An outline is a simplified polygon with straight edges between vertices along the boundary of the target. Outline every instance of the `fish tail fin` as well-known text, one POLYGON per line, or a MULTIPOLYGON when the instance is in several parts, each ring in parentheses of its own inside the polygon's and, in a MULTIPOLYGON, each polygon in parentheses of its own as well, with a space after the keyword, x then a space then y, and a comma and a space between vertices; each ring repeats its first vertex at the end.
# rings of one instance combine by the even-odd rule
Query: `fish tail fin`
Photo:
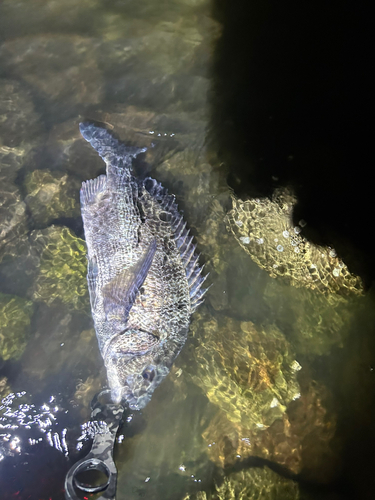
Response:
POLYGON ((126 146, 113 136, 113 134, 103 126, 98 125, 93 122, 81 122, 79 126, 81 134, 86 141, 94 148, 107 164, 111 164, 113 166, 130 168, 132 159, 141 153, 147 151, 146 147, 141 148, 135 147, 130 147, 126 146))

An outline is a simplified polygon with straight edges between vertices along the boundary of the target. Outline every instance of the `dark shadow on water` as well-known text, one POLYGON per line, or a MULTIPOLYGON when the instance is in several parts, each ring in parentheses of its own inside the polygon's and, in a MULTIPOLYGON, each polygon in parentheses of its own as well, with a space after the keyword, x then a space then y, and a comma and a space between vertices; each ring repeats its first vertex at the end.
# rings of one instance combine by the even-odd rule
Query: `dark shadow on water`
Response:
MULTIPOLYGON (((299 199, 294 212, 295 223, 303 218, 308 223, 305 234, 314 244, 332 244, 352 272, 361 276, 368 287, 375 279, 371 226, 374 215, 372 169, 374 158, 372 117, 374 106, 371 64, 373 57, 372 29, 370 25, 370 13, 363 4, 359 7, 349 2, 312 2, 254 0, 250 2, 214 0, 214 15, 222 25, 222 35, 215 48, 211 94, 211 140, 227 170, 229 184, 239 198, 270 196, 277 186, 291 186, 299 199)), ((354 346, 338 355, 335 388, 342 391, 338 430, 343 441, 342 468, 336 481, 326 487, 300 482, 309 492, 306 498, 359 499, 372 498, 374 459, 373 455, 375 403, 370 394, 372 384, 358 373, 361 358, 375 359, 375 344, 364 337, 370 335, 364 319, 363 332, 353 332, 354 346)))
POLYGON ((293 1, 254 0, 250 2, 215 0, 214 15, 222 23, 223 31, 215 50, 211 99, 211 128, 213 141, 228 170, 228 182, 239 197, 267 196, 279 185, 292 185, 299 200, 295 216, 296 220, 305 219, 308 223, 308 237, 317 243, 332 243, 353 272, 361 275, 369 284, 375 277, 369 228, 374 215, 372 172, 374 161, 372 116, 374 100, 371 73, 372 30, 369 22, 370 16, 364 5, 358 7, 349 2, 317 2, 309 3, 293 1))

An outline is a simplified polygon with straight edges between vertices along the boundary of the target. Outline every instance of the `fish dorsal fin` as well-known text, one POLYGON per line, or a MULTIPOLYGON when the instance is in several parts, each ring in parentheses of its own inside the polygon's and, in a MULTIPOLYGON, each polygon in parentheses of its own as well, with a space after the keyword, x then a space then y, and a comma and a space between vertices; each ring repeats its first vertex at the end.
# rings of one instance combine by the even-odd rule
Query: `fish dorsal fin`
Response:
POLYGON ((190 291, 191 306, 193 311, 203 302, 203 297, 207 290, 201 288, 208 275, 202 276, 202 272, 203 268, 198 263, 199 257, 196 253, 196 248, 193 242, 193 237, 189 235, 189 230, 186 226, 186 222, 184 222, 183 216, 179 210, 177 204, 173 195, 169 195, 167 190, 158 182, 151 178, 146 178, 143 182, 145 189, 156 199, 163 210, 170 214, 170 222, 176 245, 180 253, 182 263, 185 269, 190 291))
POLYGON ((154 239, 150 244, 144 254, 132 267, 125 270, 119 274, 103 287, 103 304, 107 319, 117 319, 126 322, 130 311, 134 303, 137 294, 140 288, 143 284, 151 267, 156 250, 156 240, 154 239))
POLYGON ((82 208, 87 205, 94 202, 99 194, 105 191, 106 187, 106 175, 101 175, 93 180, 89 180, 82 183, 82 186, 80 192, 80 200, 82 208))

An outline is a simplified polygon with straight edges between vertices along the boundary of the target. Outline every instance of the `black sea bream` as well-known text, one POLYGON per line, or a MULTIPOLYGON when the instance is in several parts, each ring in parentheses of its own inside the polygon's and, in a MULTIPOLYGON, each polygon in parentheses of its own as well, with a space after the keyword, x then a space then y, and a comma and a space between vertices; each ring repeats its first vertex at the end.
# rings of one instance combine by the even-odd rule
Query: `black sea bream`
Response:
POLYGON ((80 130, 82 135, 106 162, 106 174, 83 183, 80 194, 82 215, 88 252, 88 272, 87 276, 92 314, 99 346, 107 371, 108 382, 113 401, 127 403, 131 409, 142 409, 149 401, 154 390, 168 373, 174 360, 186 341, 191 315, 202 301, 205 290, 200 287, 204 280, 193 243, 173 196, 169 194, 158 182, 150 178, 139 180, 132 175, 132 159, 146 149, 127 147, 114 138, 107 130, 91 123, 81 123, 80 130))

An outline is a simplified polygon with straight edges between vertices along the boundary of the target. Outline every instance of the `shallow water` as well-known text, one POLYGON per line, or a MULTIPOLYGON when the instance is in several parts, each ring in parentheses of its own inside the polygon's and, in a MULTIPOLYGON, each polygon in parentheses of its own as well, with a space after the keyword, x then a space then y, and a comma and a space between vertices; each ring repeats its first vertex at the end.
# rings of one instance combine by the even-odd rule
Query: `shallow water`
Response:
POLYGON ((370 452, 375 436, 371 426, 375 412, 373 310, 372 290, 363 292, 361 283, 329 249, 300 240, 295 246, 290 235, 303 235, 304 221, 294 227, 289 218, 293 205, 292 199, 254 200, 255 213, 239 201, 239 212, 230 212, 233 194, 226 181, 229 166, 223 166, 210 138, 211 120, 212 59, 222 26, 213 17, 211 4, 205 0, 184 0, 108 2, 101 0, 22 1, 4 0, 0 6, 0 391, 0 481, 1 499, 59 500, 64 498, 63 483, 67 469, 87 452, 93 432, 89 422, 89 400, 107 383, 91 320, 86 283, 86 259, 79 205, 79 183, 104 172, 103 163, 79 135, 78 122, 86 118, 109 123, 124 141, 151 147, 135 164, 137 174, 153 176, 175 194, 195 237, 212 284, 205 302, 193 317, 189 339, 170 373, 141 414, 134 412, 117 439, 116 460, 119 473, 117 499, 297 499, 344 498, 346 490, 356 498, 366 498, 371 467, 370 452), (254 456, 267 460, 271 469, 246 465, 242 460, 254 456), (234 463, 243 463, 242 472, 230 471, 234 463), (295 247, 303 250, 296 259, 295 247))

